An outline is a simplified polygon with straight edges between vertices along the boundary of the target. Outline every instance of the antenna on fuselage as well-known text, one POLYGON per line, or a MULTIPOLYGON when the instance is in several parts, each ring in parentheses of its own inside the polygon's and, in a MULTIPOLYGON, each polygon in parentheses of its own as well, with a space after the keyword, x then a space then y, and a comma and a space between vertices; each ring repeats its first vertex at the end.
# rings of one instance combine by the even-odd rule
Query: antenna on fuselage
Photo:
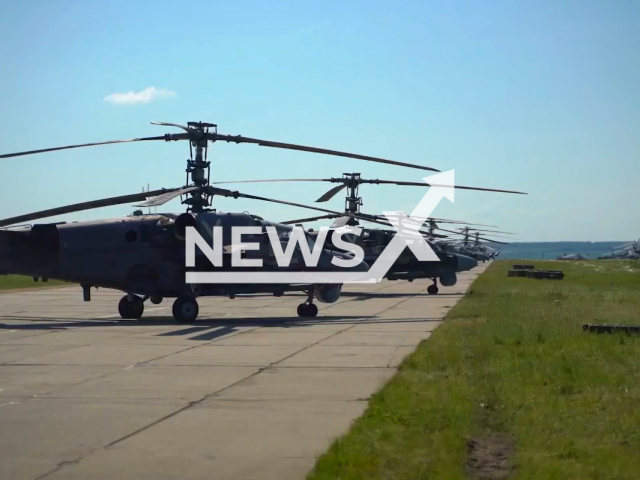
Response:
MULTIPOLYGON (((148 182, 147 186, 146 191, 143 185, 142 189, 142 193, 149 192, 150 192, 150 185, 148 182)), ((148 213, 150 216, 151 212, 151 206, 149 206, 148 209, 148 213)), ((157 213, 157 206, 154 206, 154 214, 157 213)))

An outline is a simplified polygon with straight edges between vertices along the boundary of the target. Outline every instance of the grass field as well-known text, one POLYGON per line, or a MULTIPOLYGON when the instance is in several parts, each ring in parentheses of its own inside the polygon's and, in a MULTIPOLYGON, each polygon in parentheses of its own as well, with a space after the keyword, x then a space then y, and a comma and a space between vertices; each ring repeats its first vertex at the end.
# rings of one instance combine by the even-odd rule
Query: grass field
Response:
POLYGON ((401 364, 398 374, 371 399, 368 409, 346 436, 335 442, 309 475, 308 479, 506 479, 640 479, 640 337, 621 333, 600 335, 581 331, 584 323, 640 324, 640 261, 533 262, 538 269, 563 269, 565 280, 539 280, 506 276, 513 261, 497 261, 475 282, 467 295, 450 312, 445 322, 401 364))
POLYGON ((72 285, 65 282, 54 280, 50 280, 47 282, 42 282, 40 279, 37 283, 32 279, 34 278, 20 275, 0 275, 0 291, 13 289, 30 288, 41 288, 65 285, 72 285))

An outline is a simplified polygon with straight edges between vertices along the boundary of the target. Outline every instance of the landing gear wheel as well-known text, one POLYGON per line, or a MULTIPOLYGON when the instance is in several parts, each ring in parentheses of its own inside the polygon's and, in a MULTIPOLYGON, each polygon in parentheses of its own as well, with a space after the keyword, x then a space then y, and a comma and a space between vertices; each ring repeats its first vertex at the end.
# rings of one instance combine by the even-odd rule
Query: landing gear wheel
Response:
POLYGON ((129 302, 130 304, 130 309, 129 311, 132 319, 139 319, 142 317, 144 310, 144 301, 139 297, 135 296, 133 302, 129 302))
POLYGON ((301 303, 297 308, 297 312, 298 316, 303 317, 316 317, 318 313, 318 307, 314 304, 301 303))
POLYGON ((191 323, 197 318, 199 311, 199 307, 196 299, 190 296, 180 296, 175 301, 173 305, 172 312, 175 320, 179 323, 191 323))
POLYGON ((428 294, 432 295, 436 295, 437 294, 439 290, 437 286, 438 285, 432 284, 434 285, 430 285, 427 289, 428 294))
POLYGON ((122 319, 128 319, 132 318, 131 316, 130 307, 130 303, 128 299, 126 295, 120 299, 118 306, 118 311, 122 319))
POLYGON ((138 319, 142 317, 144 310, 144 302, 141 297, 135 296, 133 301, 129 301, 128 296, 126 295, 120 299, 118 306, 118 310, 121 318, 126 319, 138 319))

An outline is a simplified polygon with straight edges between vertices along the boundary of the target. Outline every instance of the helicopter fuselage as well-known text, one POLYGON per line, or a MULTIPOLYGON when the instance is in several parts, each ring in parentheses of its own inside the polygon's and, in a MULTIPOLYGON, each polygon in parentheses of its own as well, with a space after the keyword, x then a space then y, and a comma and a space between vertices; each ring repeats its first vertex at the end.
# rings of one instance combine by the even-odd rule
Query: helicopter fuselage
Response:
MULTIPOLYGON (((132 294, 154 297, 177 297, 186 293, 198 296, 229 295, 264 292, 277 294, 282 292, 308 290, 311 285, 289 284, 205 284, 194 286, 185 282, 186 264, 184 237, 177 229, 181 217, 188 214, 133 215, 132 216, 96 221, 37 225, 0 231, 0 273, 25 275, 45 279, 57 279, 89 286, 117 289, 132 294)), ((225 245, 230 244, 230 227, 239 226, 265 227, 274 226, 285 243, 293 227, 269 222, 251 214, 205 212, 192 217, 197 230, 206 230, 213 226, 223 227, 225 245)), ((247 258, 263 258, 263 270, 284 271, 288 268, 278 266, 265 234, 252 239, 246 235, 243 240, 258 242, 261 249, 241 254, 247 258)), ((195 271, 239 269, 231 266, 231 253, 224 253, 222 267, 214 267, 202 253, 196 256, 195 271)), ((338 300, 340 285, 319 285, 316 297, 321 300, 338 300)), ((335 255, 347 258, 344 254, 323 249, 317 266, 318 270, 331 270, 331 260, 335 255)), ((298 271, 306 269, 298 257, 298 251, 294 251, 292 266, 287 269, 298 271)), ((352 269, 366 272, 368 265, 364 261, 352 269)))
MULTIPOLYGON (((447 286, 454 286, 457 281, 457 273, 470 270, 478 265, 476 259, 457 253, 444 251, 438 244, 427 239, 429 244, 438 257, 440 261, 421 261, 417 259, 410 249, 406 248, 392 265, 385 277, 389 280, 411 280, 425 278, 434 279, 439 278, 442 285, 447 286)), ((374 229, 364 229, 354 242, 363 248, 365 254, 364 259, 368 265, 373 265, 396 234, 393 230, 373 228, 374 229)))

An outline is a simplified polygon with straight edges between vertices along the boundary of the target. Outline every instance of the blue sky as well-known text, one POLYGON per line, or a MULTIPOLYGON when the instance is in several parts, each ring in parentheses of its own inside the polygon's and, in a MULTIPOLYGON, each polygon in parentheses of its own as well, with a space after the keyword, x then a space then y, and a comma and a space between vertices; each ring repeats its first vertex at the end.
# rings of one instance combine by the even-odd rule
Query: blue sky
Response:
MULTIPOLYGON (((298 2, 112 1, 0 2, 0 100, 0 153, 68 144, 163 134, 173 130, 148 124, 153 120, 180 123, 200 120, 219 124, 219 132, 338 149, 455 171, 457 184, 527 191, 529 196, 457 191, 454 205, 443 201, 433 215, 494 225, 519 234, 521 240, 624 240, 640 238, 640 32, 640 2, 576 0, 506 1, 350 1, 298 2), (139 92, 153 86, 176 94, 143 104, 118 105, 103 100, 112 93, 139 92)), ((135 192, 148 184, 153 188, 182 186, 188 145, 159 142, 98 147, 0 160, 0 218, 71 203, 135 192)), ((340 176, 344 172, 359 172, 368 177, 419 181, 424 172, 353 160, 244 145, 215 144, 210 151, 214 180, 340 176)), ((364 211, 412 210, 425 192, 418 188, 363 186, 364 211)), ((235 187, 249 193, 310 204, 327 189, 323 184, 256 184, 235 187)), ((276 221, 314 215, 308 211, 242 200, 216 199, 215 206, 224 211, 251 211, 276 221)), ((134 210, 126 205, 66 216, 73 220, 124 215, 134 210)), ((324 207, 342 210, 344 201, 339 195, 324 207)), ((184 207, 174 200, 164 210, 181 211, 184 207)))

